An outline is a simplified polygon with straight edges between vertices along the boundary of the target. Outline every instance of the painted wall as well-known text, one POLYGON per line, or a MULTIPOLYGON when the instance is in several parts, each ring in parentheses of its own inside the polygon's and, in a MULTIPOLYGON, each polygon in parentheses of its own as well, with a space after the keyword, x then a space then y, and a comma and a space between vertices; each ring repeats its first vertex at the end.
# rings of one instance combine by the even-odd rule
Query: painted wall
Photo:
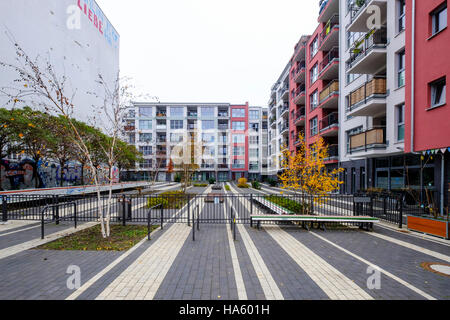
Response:
MULTIPOLYGON (((100 103, 87 91, 95 91, 99 92, 100 88, 95 82, 100 72, 106 81, 112 86, 119 70, 119 54, 120 38, 118 33, 103 13, 94 0, 1 0, 0 5, 0 60, 10 63, 15 63, 15 53, 14 42, 18 42, 33 60, 40 54, 42 67, 47 57, 54 66, 57 74, 67 76, 67 95, 71 96, 76 91, 74 102, 76 109, 75 116, 85 121, 92 110, 92 105, 100 103), (7 36, 6 31, 11 33, 12 40, 7 36)), ((9 86, 17 78, 16 74, 1 68, 0 86, 9 86)), ((3 107, 6 101, 5 97, 0 97, 0 103, 3 107)), ((33 106, 30 100, 27 105, 33 106)))
POLYGON ((411 150, 411 133, 412 69, 412 0, 407 0, 407 8, 406 55, 407 64, 406 77, 406 102, 405 115, 406 119, 405 132, 405 152, 414 151, 418 152, 433 149, 445 148, 450 146, 450 106, 449 102, 450 96, 449 84, 450 76, 450 65, 448 55, 450 48, 450 30, 446 29, 431 38, 431 23, 430 12, 446 1, 440 0, 416 0, 415 53, 415 70, 414 74, 415 80, 414 96, 415 106, 414 137, 414 150, 411 150), (444 76, 447 80, 447 87, 446 94, 447 104, 435 109, 430 109, 431 95, 429 83, 444 76))

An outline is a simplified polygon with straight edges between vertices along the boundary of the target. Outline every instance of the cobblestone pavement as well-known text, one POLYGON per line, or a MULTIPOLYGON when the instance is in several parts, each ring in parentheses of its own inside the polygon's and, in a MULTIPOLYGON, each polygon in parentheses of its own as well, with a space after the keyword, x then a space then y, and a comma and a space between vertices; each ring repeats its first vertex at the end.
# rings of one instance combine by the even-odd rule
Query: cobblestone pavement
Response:
MULTIPOLYGON (((320 231, 316 230, 306 231, 293 226, 277 225, 266 225, 260 231, 247 225, 237 225, 235 242, 229 224, 231 208, 230 203, 218 204, 201 202, 200 215, 209 217, 212 211, 225 219, 219 224, 201 224, 193 239, 193 227, 185 224, 169 224, 154 233, 151 241, 144 240, 128 252, 60 252, 36 250, 25 250, 0 260, 0 299, 68 299, 91 300, 97 299, 212 300, 247 299, 325 300, 330 299, 375 299, 382 300, 411 299, 415 300, 436 299, 450 300, 450 278, 427 271, 421 267, 422 262, 450 263, 450 248, 448 244, 413 236, 380 226, 376 227, 372 234, 355 229, 320 231), (81 268, 81 288, 75 291, 67 289, 67 267, 75 264, 81 268), (373 279, 374 270, 380 270, 379 287, 368 287, 368 280, 373 279)), ((25 225, 0 232, 0 250, 29 239, 23 235, 35 230, 18 232, 5 236, 1 235, 31 227, 25 225)), ((242 191, 232 186, 232 193, 255 192, 255 190, 242 191)), ((209 193, 211 189, 202 188, 193 193, 209 193)), ((182 216, 187 214, 186 206, 176 214, 182 216)), ((248 210, 249 206, 243 202, 239 210, 248 210)))

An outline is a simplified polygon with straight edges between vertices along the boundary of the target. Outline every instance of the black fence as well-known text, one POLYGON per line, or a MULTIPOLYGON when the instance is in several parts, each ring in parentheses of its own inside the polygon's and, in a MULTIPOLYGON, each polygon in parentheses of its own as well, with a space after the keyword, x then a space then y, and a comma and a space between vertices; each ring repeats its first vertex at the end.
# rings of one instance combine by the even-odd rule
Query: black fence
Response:
POLYGON ((402 226, 405 214, 410 212, 402 197, 387 195, 344 195, 332 194, 321 197, 317 197, 301 194, 277 195, 249 194, 217 194, 188 195, 113 195, 111 199, 106 196, 28 196, 16 195, 0 196, 2 221, 13 220, 23 220, 53 222, 65 221, 82 223, 99 221, 100 217, 110 212, 110 218, 113 223, 161 224, 176 223, 182 223, 192 225, 195 218, 199 224, 250 224, 252 215, 259 214, 315 215, 328 216, 367 216, 376 217, 381 220, 402 226))

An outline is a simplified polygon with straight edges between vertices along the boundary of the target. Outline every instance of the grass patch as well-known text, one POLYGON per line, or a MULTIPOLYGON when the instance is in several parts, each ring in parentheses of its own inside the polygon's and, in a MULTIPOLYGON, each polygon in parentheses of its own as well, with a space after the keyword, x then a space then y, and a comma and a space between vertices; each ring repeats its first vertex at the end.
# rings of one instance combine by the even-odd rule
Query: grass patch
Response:
MULTIPOLYGON (((83 230, 38 247, 35 249, 42 250, 75 251, 125 251, 130 249, 147 236, 147 226, 135 225, 130 225, 126 226, 111 224, 111 237, 106 239, 103 238, 101 234, 101 226, 99 225, 83 230)), ((152 231, 157 228, 157 226, 153 226, 152 231)))
POLYGON ((225 190, 230 191, 231 191, 231 189, 229 185, 225 185, 225 190))
POLYGON ((208 187, 208 184, 194 184, 194 187, 208 187))
POLYGON ((275 204, 292 212, 292 214, 299 215, 309 215, 310 213, 310 207, 309 205, 305 203, 301 203, 284 197, 273 195, 269 196, 266 196, 265 199, 275 204))

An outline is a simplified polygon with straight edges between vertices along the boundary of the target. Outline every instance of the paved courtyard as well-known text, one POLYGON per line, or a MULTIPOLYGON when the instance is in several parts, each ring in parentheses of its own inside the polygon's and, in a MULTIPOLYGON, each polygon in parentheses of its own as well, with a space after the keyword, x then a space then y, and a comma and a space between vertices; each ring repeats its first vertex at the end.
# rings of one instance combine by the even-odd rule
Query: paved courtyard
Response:
MULTIPOLYGON (((420 300, 437 299, 450 300, 450 278, 424 269, 421 264, 426 262, 450 264, 450 243, 410 233, 398 232, 394 226, 380 224, 370 233, 358 229, 338 230, 305 230, 290 226, 268 225, 259 230, 252 228, 248 225, 237 225, 235 242, 229 224, 201 224, 193 239, 193 229, 185 224, 169 224, 154 233, 150 242, 145 239, 127 252, 76 252, 46 251, 16 247, 22 243, 37 241, 39 230, 35 224, 25 224, 9 230, 0 229, 0 299, 58 299, 91 300, 97 299, 138 300, 228 300, 232 299, 251 300, 337 300, 372 299, 385 300, 408 299, 420 300), (81 272, 81 287, 77 290, 67 289, 68 267, 73 265, 78 266, 81 272), (16 251, 5 254, 14 246, 16 251)), ((207 215, 209 210, 218 210, 224 217, 229 214, 231 203, 227 201, 223 204, 207 203, 200 201, 200 215, 207 215)), ((50 236, 69 230, 71 226, 62 226, 48 231, 50 236)), ((256 192, 251 190, 243 191, 233 187, 229 193, 256 192)), ((265 187, 261 192, 270 193, 279 191, 265 187)), ((209 192, 210 188, 195 190, 199 192, 209 192)), ((179 210, 178 215, 186 215, 186 210, 179 210)))

